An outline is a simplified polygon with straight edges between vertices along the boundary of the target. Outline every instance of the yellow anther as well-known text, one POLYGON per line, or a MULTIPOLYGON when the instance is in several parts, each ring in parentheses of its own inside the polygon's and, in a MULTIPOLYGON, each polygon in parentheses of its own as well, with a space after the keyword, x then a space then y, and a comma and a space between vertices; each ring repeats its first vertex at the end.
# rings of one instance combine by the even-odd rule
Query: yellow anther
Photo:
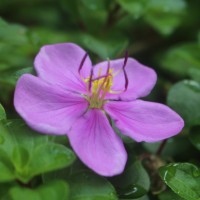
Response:
POLYGON ((85 97, 88 101, 90 105, 89 108, 99 108, 101 109, 106 101, 105 98, 107 93, 114 94, 118 94, 122 93, 126 91, 128 87, 128 78, 127 73, 125 70, 128 60, 128 53, 126 52, 125 56, 124 63, 121 69, 118 69, 114 74, 114 68, 110 68, 110 60, 108 60, 107 70, 105 71, 105 75, 102 75, 102 70, 101 66, 98 70, 97 77, 93 78, 94 76, 93 71, 93 67, 90 72, 90 76, 87 78, 83 78, 80 73, 87 56, 87 52, 84 56, 80 64, 78 71, 81 78, 85 83, 86 84, 87 92, 89 94, 85 95, 85 97), (124 90, 120 91, 114 91, 110 89, 113 85, 113 77, 117 75, 123 71, 125 82, 124 90))
POLYGON ((104 99, 107 93, 109 93, 113 84, 113 77, 112 75, 113 69, 109 69, 108 74, 104 76, 100 75, 102 74, 102 68, 99 68, 98 75, 98 77, 93 80, 92 81, 90 80, 90 78, 86 78, 84 81, 87 85, 87 89, 89 84, 91 82, 91 89, 92 90, 88 91, 89 96, 86 98, 89 102, 90 104, 90 108, 101 108, 103 105, 105 101, 104 99))

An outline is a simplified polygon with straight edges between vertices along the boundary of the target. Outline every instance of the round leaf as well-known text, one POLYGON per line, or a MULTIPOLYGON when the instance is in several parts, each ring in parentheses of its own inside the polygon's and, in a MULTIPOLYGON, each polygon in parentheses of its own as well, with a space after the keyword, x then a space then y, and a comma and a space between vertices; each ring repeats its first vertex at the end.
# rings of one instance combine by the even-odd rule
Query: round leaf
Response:
POLYGON ((84 171, 86 172, 80 172, 72 175, 69 180, 70 190, 71 188, 70 200, 116 200, 118 199, 114 188, 107 180, 102 177, 96 175, 90 172, 84 171))
POLYGON ((118 176, 113 178, 113 182, 115 186, 116 187, 120 197, 123 199, 128 199, 137 198, 141 197, 147 193, 150 187, 150 180, 148 175, 146 171, 142 165, 140 161, 135 161, 135 162, 128 166, 124 172, 124 173, 118 176))
POLYGON ((200 170, 196 166, 189 163, 177 163, 175 164, 170 164, 166 166, 160 168, 160 175, 161 177, 168 186, 176 193, 183 198, 187 200, 200 200, 200 192, 199 188, 200 184, 200 170))

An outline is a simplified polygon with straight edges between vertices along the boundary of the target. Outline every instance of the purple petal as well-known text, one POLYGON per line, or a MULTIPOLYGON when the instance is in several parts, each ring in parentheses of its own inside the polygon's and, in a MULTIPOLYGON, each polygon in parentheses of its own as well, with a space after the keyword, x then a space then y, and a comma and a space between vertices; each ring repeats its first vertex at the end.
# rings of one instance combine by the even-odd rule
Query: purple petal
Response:
POLYGON ((111 127, 103 111, 95 109, 90 110, 74 124, 71 130, 68 135, 69 135, 70 142, 72 146, 76 153, 79 157, 86 165, 97 173, 104 176, 111 176, 119 174, 123 171, 127 159, 127 155, 121 140, 111 127))
POLYGON ((36 130, 43 133, 59 135, 60 134, 66 134, 71 127, 72 123, 80 116, 84 113, 88 106, 87 102, 84 98, 77 94, 70 93, 47 83, 39 78, 31 75, 26 74, 21 77, 18 82, 16 87, 14 99, 14 104, 17 111, 30 126, 31 127, 36 130))
MULTIPOLYGON (((47 45, 42 47, 35 59, 35 68, 37 72, 38 76, 47 82, 58 85, 68 90, 82 93, 86 93, 86 85, 82 80, 78 72, 79 67, 82 60, 86 52, 78 46, 72 43, 62 43, 64 44, 47 45)), ((90 73, 91 67, 92 67, 91 60, 87 57, 82 68, 81 73, 82 78, 88 78, 90 73)))
MULTIPOLYGON (((150 93, 156 82, 157 77, 155 71, 152 69, 141 64, 135 60, 131 58, 128 58, 127 63, 125 68, 128 78, 128 87, 126 91, 127 92, 123 92, 120 94, 111 94, 107 95, 107 98, 113 99, 132 100, 137 99, 137 98, 146 96, 150 93)), ((110 61, 110 68, 113 69, 113 74, 117 73, 118 74, 113 77, 113 86, 110 88, 114 91, 124 91, 125 87, 125 81, 124 74, 122 68, 124 63, 124 59, 120 59, 116 60, 110 61)), ((107 70, 108 62, 106 61, 95 65, 94 70, 94 74, 97 76, 99 69, 102 68, 102 75, 105 75, 107 70)))
POLYGON ((168 107, 162 104, 143 101, 141 100, 138 100, 130 102, 109 102, 103 107, 106 111, 115 121, 116 125, 122 132, 124 134, 130 137, 139 142, 141 141, 150 142, 154 142, 162 140, 173 136, 179 133, 182 129, 184 125, 184 122, 180 116, 168 107))

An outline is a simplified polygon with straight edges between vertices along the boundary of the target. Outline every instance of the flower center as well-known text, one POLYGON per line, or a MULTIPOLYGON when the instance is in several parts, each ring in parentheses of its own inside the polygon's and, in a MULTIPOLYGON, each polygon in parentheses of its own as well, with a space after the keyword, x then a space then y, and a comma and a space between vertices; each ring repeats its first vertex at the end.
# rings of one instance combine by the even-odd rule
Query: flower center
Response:
POLYGON ((105 99, 106 94, 110 92, 113 84, 113 79, 112 70, 110 69, 107 70, 107 74, 103 76, 101 76, 101 74, 102 68, 100 68, 98 72, 98 77, 94 79, 93 80, 91 75, 91 77, 84 80, 84 82, 86 82, 88 90, 88 96, 86 96, 86 98, 88 101, 90 105, 89 108, 97 108, 101 109, 106 100, 105 99))
MULTIPOLYGON (((110 62, 108 59, 108 64, 106 73, 104 74, 106 75, 102 75, 102 68, 99 68, 98 72, 98 76, 95 78, 93 78, 93 68, 91 69, 90 76, 87 78, 82 78, 86 85, 88 94, 83 96, 88 100, 89 104, 89 108, 95 108, 102 109, 104 104, 107 100, 105 98, 107 93, 118 94, 119 94, 126 91, 128 86, 128 78, 125 69, 127 63, 128 57, 127 51, 125 55, 124 63, 121 69, 116 72, 114 75, 113 70, 114 69, 110 69, 110 62), (111 88, 113 85, 113 77, 123 71, 125 82, 124 90, 120 91, 115 91, 111 90, 111 88)), ((79 74, 87 57, 87 53, 86 53, 83 58, 81 62, 78 70, 79 74)))

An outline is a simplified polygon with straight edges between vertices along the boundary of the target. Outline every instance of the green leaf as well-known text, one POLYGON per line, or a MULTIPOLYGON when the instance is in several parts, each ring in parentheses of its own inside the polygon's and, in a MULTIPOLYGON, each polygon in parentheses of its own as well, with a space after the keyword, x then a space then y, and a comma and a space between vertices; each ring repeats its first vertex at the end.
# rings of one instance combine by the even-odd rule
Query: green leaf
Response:
POLYGON ((3 20, 4 19, 0 18, 0 37, 1 41, 2 41, 8 44, 17 45, 22 45, 27 43, 27 38, 25 37, 26 33, 26 28, 20 25, 15 24, 11 25, 3 20), (15 34, 14 38, 13 35, 13 34, 15 34))
POLYGON ((4 200, 28 200, 26 199, 33 200, 41 200, 41 199, 38 193, 29 189, 20 188, 18 187, 14 187, 16 188, 12 188, 9 192, 9 196, 4 198, 6 199, 4 200))
POLYGON ((200 46, 200 31, 198 34, 198 43, 200 46))
POLYGON ((6 142, 8 142, 4 144, 4 150, 12 156, 13 154, 13 149, 18 146, 23 147, 31 154, 34 150, 36 146, 46 144, 48 141, 48 136, 40 134, 31 129, 21 120, 10 120, 0 126, 4 129, 4 135, 6 138, 6 142))
POLYGON ((141 161, 135 161, 135 162, 128 166, 122 174, 113 178, 113 182, 115 186, 120 197, 120 198, 125 199, 129 199, 142 197, 144 195, 149 191, 150 185, 150 180, 148 175, 146 171, 143 166, 142 167, 141 161))
POLYGON ((171 190, 167 190, 163 192, 159 195, 159 200, 185 200, 179 196, 172 191, 171 190))
POLYGON ((18 187, 14 187, 10 189, 8 196, 8 199, 11 200, 52 200, 67 200, 69 195, 69 187, 67 183, 63 181, 59 180, 55 181, 53 181, 45 185, 43 185, 38 188, 33 190, 25 188, 18 187))
POLYGON ((23 68, 21 69, 16 71, 13 75, 17 81, 23 74, 28 74, 26 73, 31 74, 33 74, 33 68, 31 67, 25 67, 27 68, 23 68))
POLYGON ((6 103, 8 102, 11 97, 16 81, 16 77, 12 75, 22 67, 29 66, 33 65, 32 64, 32 59, 30 55, 34 54, 35 53, 35 49, 31 43, 29 39, 29 35, 28 31, 24 26, 16 24, 12 24, 8 23, 1 18, 0 19, 0 75, 1 73, 0 80, 0 91, 4 91, 0 93, 0 98, 6 103))
POLYGON ((199 69, 195 68, 190 68, 192 69, 189 69, 188 73, 190 77, 194 80, 198 82, 200 82, 200 67, 199 69))
POLYGON ((114 188, 107 180, 102 177, 98 176, 91 172, 84 171, 83 173, 83 171, 72 175, 68 181, 69 181, 70 189, 71 191, 70 196, 70 200, 116 200, 118 199, 114 188))
POLYGON ((24 170, 24 168, 27 164, 30 158, 29 152, 28 151, 25 147, 18 145, 16 145, 15 147, 14 145, 12 157, 12 161, 15 167, 16 171, 20 171, 19 172, 24 170))
POLYGON ((86 7, 91 10, 102 10, 106 8, 107 6, 107 2, 109 2, 109 0, 81 0, 81 1, 85 7, 86 7))
POLYGON ((32 176, 46 172, 48 172, 56 169, 60 169, 69 165, 74 161, 75 157, 73 153, 69 149, 62 145, 48 142, 50 143, 43 145, 41 145, 37 146, 34 151, 32 155, 32 158, 27 167, 32 175, 32 176))
POLYGON ((42 177, 42 178, 44 182, 48 182, 55 179, 59 179, 68 180, 70 176, 71 177, 74 174, 78 174, 82 172, 88 171, 88 170, 87 166, 82 163, 79 159, 77 159, 73 162, 72 166, 71 164, 68 168, 59 169, 61 170, 52 171, 48 173, 43 174, 42 177))
POLYGON ((99 30, 104 27, 107 19, 108 12, 107 12, 110 2, 113 2, 110 0, 79 0, 69 1, 61 0, 62 6, 67 12, 67 14, 70 14, 69 20, 79 25, 80 26, 79 28, 83 31, 87 30, 89 32, 97 33, 101 32, 99 30))
POLYGON ((200 182, 200 169, 194 165, 189 163, 176 163, 174 164, 170 164, 166 166, 160 168, 159 172, 161 177, 166 184, 177 194, 184 199, 189 200, 200 200, 200 192, 199 188, 200 182))
POLYGON ((185 10, 186 6, 186 2, 183 0, 176 0, 178 1, 170 0, 165 1, 163 0, 149 0, 147 4, 146 12, 144 18, 145 16, 145 20, 161 33, 165 35, 168 35, 172 33, 176 27, 180 24, 182 17, 183 11, 185 10))
POLYGON ((139 0, 141 1, 133 0, 117 0, 117 1, 125 11, 126 11, 130 14, 136 19, 144 14, 145 10, 145 0, 139 0))
POLYGON ((1 150, 5 151, 10 157, 12 154, 12 150, 14 145, 14 141, 12 137, 9 133, 9 132, 6 127, 1 121, 0 124, 0 135, 1 141, 0 146, 1 150))
POLYGON ((1 18, 0 19, 0 54, 1 56, 0 71, 7 69, 13 68, 19 68, 19 65, 23 66, 24 65, 29 63, 29 59, 26 58, 25 55, 27 56, 29 53, 33 51, 33 47, 32 49, 31 46, 28 36, 28 32, 26 28, 24 26, 16 24, 10 24, 6 22, 1 18), (9 58, 12 56, 12 59, 9 58))
POLYGON ((58 31, 57 30, 53 30, 41 27, 36 27, 32 29, 31 30, 30 40, 34 43, 37 48, 37 51, 43 45, 48 44, 63 43, 71 40, 70 34, 73 34, 68 32, 67 33, 58 31))
POLYGON ((175 17, 172 15, 159 14, 155 13, 157 14, 150 14, 145 17, 145 20, 161 33, 164 35, 168 35, 172 33, 176 27, 180 24, 180 18, 175 17))
MULTIPOLYGON (((0 137, 4 137, 4 142, 0 145, 0 156, 2 156, 1 152, 5 152, 7 156, 6 163, 5 162, 5 158, 2 162, 7 168, 12 169, 13 176, 17 179, 21 180, 23 182, 28 182, 32 178, 37 175, 47 172, 66 167, 71 164, 75 160, 75 156, 72 151, 63 145, 54 143, 54 142, 48 140, 48 136, 44 136, 34 131, 29 128, 20 120, 16 120, 14 121, 10 121, 5 124, 0 123, 0 137)), ((1 182, 1 176, 0 179, 1 182)))
POLYGON ((68 184, 64 181, 58 180, 54 181, 53 181, 45 185, 41 186, 38 190, 39 193, 41 197, 41 200, 67 200, 69 196, 69 188, 68 184))
POLYGON ((103 59, 112 58, 116 58, 118 54, 119 54, 124 51, 128 44, 128 42, 126 38, 120 36, 112 35, 110 37, 106 38, 98 38, 91 35, 85 34, 84 33, 81 37, 81 41, 85 47, 95 53, 103 59))
POLYGON ((183 0, 179 0, 175 1, 171 0, 166 1, 162 0, 139 0, 141 1, 133 0, 117 0, 123 9, 136 19, 140 17, 143 17, 145 21, 155 28, 159 32, 164 35, 168 35, 172 33, 176 27, 180 24, 186 7, 186 2, 183 0))
POLYGON ((82 23, 83 29, 87 30, 89 32, 98 33, 100 28, 104 28, 104 27, 106 23, 108 13, 107 11, 107 7, 106 5, 111 1, 109 0, 78 0, 77 3, 78 11, 79 9, 80 19, 79 19, 82 23))
MULTIPOLYGON (((149 197, 146 195, 139 198, 134 199, 136 198, 133 199, 135 200, 149 200, 149 197)), ((125 199, 121 199, 119 200, 123 200, 125 199)), ((170 198, 170 200, 171 200, 171 199, 170 198)))
MULTIPOLYGON (((6 119, 6 113, 2 105, 0 103, 0 120, 2 120, 6 119)), ((1 144, 1 140, 0 138, 0 142, 1 144)))
POLYGON ((196 126, 194 126, 190 129, 190 133, 189 136, 190 140, 195 147, 199 150, 200 150, 200 133, 199 135, 200 131, 200 125, 196 126))
POLYGON ((0 199, 3 200, 9 200, 5 197, 7 194, 7 193, 11 187, 15 186, 15 183, 0 183, 0 199))
POLYGON ((14 180, 15 178, 12 168, 11 170, 8 165, 5 165, 7 164, 1 161, 0 162, 0 182, 5 182, 14 180))
POLYGON ((67 13, 72 17, 68 19, 74 23, 77 23, 80 18, 80 14, 79 12, 78 5, 77 7, 78 2, 77 0, 69 1, 64 0, 60 0, 61 5, 63 9, 67 11, 67 13))
POLYGON ((179 46, 171 48, 160 60, 161 66, 162 67, 167 71, 171 72, 172 74, 184 77, 190 73, 191 68, 200 69, 200 58, 199 54, 200 50, 200 45, 199 45, 196 43, 189 43, 187 44, 179 45, 179 46))
POLYGON ((186 125, 191 126, 191 125, 200 124, 200 85, 199 83, 194 81, 184 80, 174 85, 170 90, 168 94, 167 101, 169 106, 171 107, 180 114, 183 118, 186 124, 186 125))

